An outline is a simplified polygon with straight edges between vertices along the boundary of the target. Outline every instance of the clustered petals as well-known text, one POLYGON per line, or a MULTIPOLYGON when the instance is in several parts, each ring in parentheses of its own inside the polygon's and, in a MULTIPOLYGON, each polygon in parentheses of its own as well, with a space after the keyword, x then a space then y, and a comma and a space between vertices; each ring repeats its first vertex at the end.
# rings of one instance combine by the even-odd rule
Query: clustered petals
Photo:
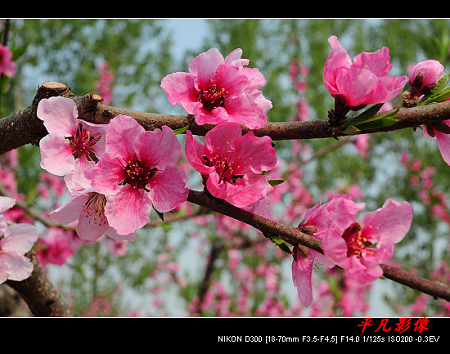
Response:
POLYGON ((259 70, 245 67, 250 61, 246 59, 241 59, 243 51, 239 48, 230 53, 225 59, 217 49, 213 48, 199 55, 189 63, 189 73, 179 72, 168 75, 161 80, 161 86, 166 93, 169 101, 174 105, 179 104, 190 114, 194 114, 197 124, 217 124, 225 122, 236 122, 244 125, 252 129, 262 128, 267 121, 267 117, 264 112, 272 107, 271 102, 265 98, 259 88, 267 83, 259 70))

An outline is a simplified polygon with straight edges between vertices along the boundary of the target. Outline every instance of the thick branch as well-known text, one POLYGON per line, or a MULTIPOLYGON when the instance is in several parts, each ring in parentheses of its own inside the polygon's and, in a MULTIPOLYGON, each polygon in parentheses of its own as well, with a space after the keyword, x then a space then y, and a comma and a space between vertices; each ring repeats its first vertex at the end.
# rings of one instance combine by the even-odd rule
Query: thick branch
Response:
MULTIPOLYGON (((289 243, 294 245, 299 244, 323 253, 320 247, 320 240, 301 232, 295 228, 286 226, 265 218, 240 209, 222 200, 216 199, 206 192, 200 192, 189 190, 188 201, 228 216, 248 224, 256 228, 265 234, 275 234, 289 243)), ((442 298, 450 302, 450 289, 445 285, 441 283, 428 280, 417 276, 408 272, 383 264, 381 266, 385 277, 414 289, 438 298, 442 298)))
POLYGON ((22 281, 17 281, 7 280, 6 283, 11 287, 17 291, 27 304, 34 316, 44 317, 48 316, 69 317, 74 316, 72 310, 66 305, 56 289, 48 279, 44 271, 40 265, 33 248, 32 250, 24 255, 31 260, 34 266, 33 272, 29 278, 22 281))
MULTIPOLYGON (((134 117, 146 130, 153 130, 166 125, 173 129, 177 129, 189 125, 189 130, 195 135, 204 135, 215 126, 211 125, 198 126, 192 115, 165 115, 143 112, 108 106, 101 104, 102 98, 94 93, 79 97, 75 96, 65 84, 56 82, 45 82, 38 90, 32 104, 24 110, 13 114, 0 120, 0 155, 10 150, 29 143, 37 144, 41 138, 47 134, 46 130, 41 121, 36 114, 38 104, 41 99, 59 95, 73 99, 77 104, 80 118, 93 123, 108 123, 114 116, 122 114, 134 117)), ((268 122, 264 128, 253 130, 256 136, 269 136, 274 140, 327 138, 333 136, 329 126, 328 118, 310 121, 292 122, 268 122)), ((401 108, 397 115, 394 119, 400 121, 396 124, 388 127, 361 131, 361 133, 370 133, 397 130, 450 119, 450 101, 427 106, 408 108, 401 108)), ((243 128, 243 133, 248 132, 249 128, 243 128)), ((379 115, 383 115, 389 112, 383 112, 379 115)))

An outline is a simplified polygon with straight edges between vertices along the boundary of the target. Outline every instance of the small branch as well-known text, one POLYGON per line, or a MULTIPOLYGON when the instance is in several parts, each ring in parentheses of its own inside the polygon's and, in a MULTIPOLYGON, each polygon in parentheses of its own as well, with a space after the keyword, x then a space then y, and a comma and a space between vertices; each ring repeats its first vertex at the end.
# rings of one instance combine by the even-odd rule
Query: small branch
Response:
POLYGON ((73 312, 65 303, 56 289, 48 279, 44 271, 40 265, 33 248, 30 252, 24 255, 29 258, 33 264, 34 268, 30 277, 22 281, 17 281, 7 280, 6 282, 9 286, 17 291, 27 304, 34 316, 44 317, 45 316, 56 316, 67 317, 74 316, 73 312))
MULTIPOLYGON (((320 244, 320 240, 301 232, 297 229, 283 225, 268 219, 251 213, 238 208, 222 200, 217 199, 211 196, 206 192, 200 192, 189 190, 188 201, 228 216, 248 224, 260 230, 264 235, 271 234, 277 235, 287 242, 293 245, 300 244, 315 250, 323 254, 320 244)), ((428 280, 417 276, 408 272, 383 264, 381 266, 385 277, 404 285, 432 296, 450 301, 450 289, 444 284, 428 280)))
MULTIPOLYGON (((135 118, 146 130, 160 129, 164 124, 175 130, 189 125, 189 130, 195 135, 204 135, 215 126, 213 125, 197 125, 192 115, 165 115, 142 112, 109 106, 101 104, 102 98, 97 94, 93 93, 78 97, 73 94, 67 85, 57 82, 46 82, 38 89, 32 104, 24 110, 13 114, 0 120, 0 155, 10 150, 29 143, 36 144, 47 132, 41 121, 36 114, 38 104, 41 99, 53 96, 61 96, 73 99, 77 104, 80 119, 99 124, 108 122, 117 115, 122 114, 135 118)), ((252 130, 256 136, 269 136, 274 140, 308 139, 325 138, 333 137, 327 118, 309 121, 283 122, 267 122, 264 128, 252 130)), ((427 106, 408 108, 401 108, 395 118, 399 123, 388 127, 360 131, 360 134, 390 131, 432 123, 450 119, 450 102, 443 102, 427 106)), ((245 133, 251 129, 243 127, 243 132, 245 133)), ((390 112, 383 112, 378 115, 384 115, 390 112)))

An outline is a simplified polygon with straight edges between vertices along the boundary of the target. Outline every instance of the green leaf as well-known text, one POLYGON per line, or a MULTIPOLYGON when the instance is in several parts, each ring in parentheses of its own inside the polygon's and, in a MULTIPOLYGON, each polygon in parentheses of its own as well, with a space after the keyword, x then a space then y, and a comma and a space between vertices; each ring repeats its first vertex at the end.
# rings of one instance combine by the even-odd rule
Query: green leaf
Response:
MULTIPOLYGON (((444 89, 448 83, 450 78, 450 74, 447 74, 440 79, 437 84, 429 93, 425 95, 417 105, 418 106, 422 106, 436 103, 442 101, 448 92, 448 88, 444 90, 444 89)), ((447 98, 450 97, 450 96, 445 97, 447 98)))
POLYGON ((272 234, 271 238, 274 243, 284 252, 289 254, 293 254, 289 247, 289 246, 293 246, 291 245, 290 245, 286 242, 277 236, 273 235, 272 234))
POLYGON ((268 180, 268 182, 271 186, 275 186, 283 183, 285 181, 283 180, 268 180))
POLYGON ((378 112, 381 108, 384 103, 380 103, 372 106, 357 116, 351 119, 345 123, 340 128, 345 130, 346 126, 352 125, 356 127, 359 124, 361 124, 371 120, 378 112))
POLYGON ((162 221, 164 222, 164 218, 163 213, 160 212, 153 207, 153 209, 161 220, 162 221))
POLYGON ((176 135, 185 133, 189 128, 189 125, 186 126, 181 128, 175 129, 173 130, 175 134, 176 135))
POLYGON ((347 127, 343 130, 338 131, 342 134, 347 135, 355 135, 359 133, 360 133, 361 130, 357 128, 353 125, 348 125, 350 126, 345 126, 347 127))

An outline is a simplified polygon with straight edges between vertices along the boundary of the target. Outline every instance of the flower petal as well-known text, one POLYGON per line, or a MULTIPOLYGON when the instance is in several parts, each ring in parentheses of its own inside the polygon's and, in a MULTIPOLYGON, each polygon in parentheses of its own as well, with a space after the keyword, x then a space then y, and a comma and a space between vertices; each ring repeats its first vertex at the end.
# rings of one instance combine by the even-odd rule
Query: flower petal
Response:
POLYGON ((39 103, 37 113, 38 118, 44 121, 44 125, 49 133, 50 134, 57 134, 63 136, 74 136, 76 132, 78 124, 77 118, 78 116, 78 111, 75 103, 73 100, 59 96, 55 96, 47 99, 42 99, 39 103))

